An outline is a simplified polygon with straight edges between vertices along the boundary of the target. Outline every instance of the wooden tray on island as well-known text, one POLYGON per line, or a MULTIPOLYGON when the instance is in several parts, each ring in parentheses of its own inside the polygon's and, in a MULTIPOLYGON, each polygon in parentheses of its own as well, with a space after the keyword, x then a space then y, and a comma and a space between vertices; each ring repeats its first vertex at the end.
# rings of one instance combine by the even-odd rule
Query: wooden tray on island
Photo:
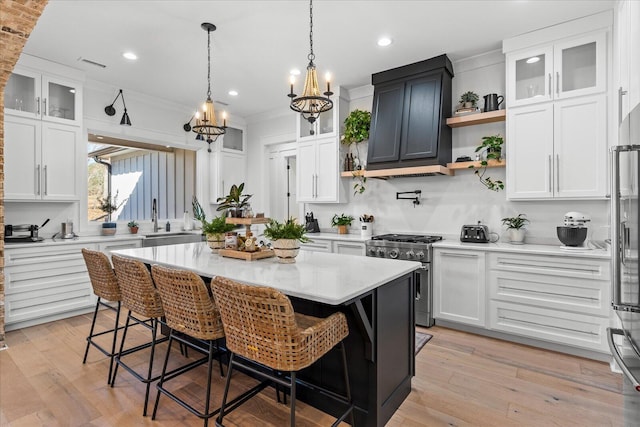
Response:
POLYGON ((262 250, 254 252, 249 252, 230 249, 219 249, 218 254, 224 257, 228 257, 232 258, 243 259, 249 261, 272 257, 276 255, 272 249, 266 250, 262 250))

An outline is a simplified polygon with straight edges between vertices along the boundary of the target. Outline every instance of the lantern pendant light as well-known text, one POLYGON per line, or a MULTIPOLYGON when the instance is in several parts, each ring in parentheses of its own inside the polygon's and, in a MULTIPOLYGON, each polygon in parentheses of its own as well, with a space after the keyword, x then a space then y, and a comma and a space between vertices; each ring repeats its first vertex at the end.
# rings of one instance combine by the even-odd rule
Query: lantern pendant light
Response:
POLYGON ((207 98, 200 111, 195 114, 196 123, 192 128, 193 132, 198 134, 196 139, 200 140, 204 139, 209 144, 208 151, 211 152, 211 143, 215 142, 218 136, 225 134, 226 130, 226 119, 224 119, 222 126, 218 126, 217 119, 215 114, 214 105, 211 96, 211 62, 210 33, 216 30, 216 25, 209 23, 202 23, 201 26, 203 30, 207 31, 208 43, 208 68, 207 72, 208 82, 207 98))
POLYGON ((327 78, 327 90, 321 94, 318 83, 316 67, 314 63, 315 56, 313 50, 313 0, 310 0, 309 8, 310 14, 310 30, 309 34, 310 46, 310 52, 308 55, 309 62, 302 95, 300 96, 294 93, 294 79, 292 75, 290 85, 290 92, 287 96, 291 98, 290 108, 299 113, 312 125, 322 112, 330 111, 333 107, 333 103, 330 97, 334 93, 330 91, 330 85, 329 78, 327 78))

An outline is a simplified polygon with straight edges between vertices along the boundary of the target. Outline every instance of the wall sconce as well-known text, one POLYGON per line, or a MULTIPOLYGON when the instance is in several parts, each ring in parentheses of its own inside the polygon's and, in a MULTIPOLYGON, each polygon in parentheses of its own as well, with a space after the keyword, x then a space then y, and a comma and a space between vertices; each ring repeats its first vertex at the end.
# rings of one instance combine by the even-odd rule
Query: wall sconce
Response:
POLYGON ((114 100, 111 105, 106 106, 104 110, 108 116, 114 116, 116 112, 115 108, 113 106, 119 97, 122 97, 122 101, 124 108, 124 113, 121 119, 120 124, 121 125, 131 126, 131 122, 127 110, 122 89, 120 89, 118 94, 114 100))
POLYGON ((186 132, 188 132, 192 130, 191 123, 193 120, 195 116, 195 113, 189 120, 188 122, 183 125, 183 130, 186 132))

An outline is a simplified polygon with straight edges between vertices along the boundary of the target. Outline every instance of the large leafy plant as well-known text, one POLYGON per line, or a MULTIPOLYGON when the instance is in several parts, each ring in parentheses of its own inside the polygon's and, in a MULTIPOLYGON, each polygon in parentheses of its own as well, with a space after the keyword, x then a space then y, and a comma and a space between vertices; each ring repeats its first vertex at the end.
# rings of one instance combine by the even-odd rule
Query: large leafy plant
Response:
POLYGON ((297 240, 303 243, 311 241, 306 235, 306 228, 303 224, 298 224, 294 218, 290 217, 283 224, 274 219, 271 219, 263 232, 264 236, 273 241, 283 239, 292 239, 297 240))
MULTIPOLYGON (((358 147, 358 143, 362 142, 369 139, 371 119, 371 113, 368 111, 356 109, 351 112, 344 121, 344 131, 341 137, 341 142, 348 146, 355 143, 356 158, 358 159, 358 163, 361 164, 358 147)), ((354 195, 358 194, 362 194, 365 190, 366 177, 362 174, 355 171, 353 173, 353 179, 357 181, 354 185, 354 195)))
POLYGON ((218 206, 217 211, 221 211, 227 209, 237 209, 242 208, 248 205, 248 201, 253 195, 248 195, 242 194, 245 184, 241 183, 240 185, 233 184, 230 189, 228 196, 218 198, 217 202, 221 204, 218 206))
MULTIPOLYGON (((482 184, 490 190, 495 191, 499 191, 504 189, 504 182, 500 180, 495 180, 490 177, 485 177, 489 160, 493 160, 500 161, 502 158, 502 146, 504 142, 503 138, 499 135, 495 135, 491 136, 482 137, 482 142, 475 150, 475 152, 481 154, 486 153, 485 160, 480 160, 480 168, 476 169, 474 173, 475 173, 482 184)), ((472 164, 469 168, 475 168, 472 164)))

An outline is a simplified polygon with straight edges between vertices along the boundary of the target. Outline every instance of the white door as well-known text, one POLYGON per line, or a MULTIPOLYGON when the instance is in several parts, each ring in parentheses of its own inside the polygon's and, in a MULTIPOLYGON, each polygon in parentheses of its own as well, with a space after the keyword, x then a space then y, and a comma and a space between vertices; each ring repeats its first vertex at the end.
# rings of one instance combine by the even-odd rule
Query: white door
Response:
POLYGON ((542 47, 514 53, 507 55, 507 104, 509 108, 519 106, 552 100, 552 95, 551 88, 552 84, 553 60, 553 51, 551 46, 542 47))
POLYGON ((554 147, 555 151, 554 162, 554 191, 555 197, 564 198, 601 198, 605 196, 607 191, 607 183, 606 162, 602 160, 607 158, 606 119, 606 94, 587 97, 582 97, 556 102, 554 109, 554 147))
POLYGON ((507 179, 506 186, 508 199, 532 199, 549 198, 553 196, 552 187, 553 159, 553 106, 550 102, 523 107, 510 108, 507 113, 507 179))
POLYGON ((5 115, 4 134, 4 196, 5 200, 32 200, 41 198, 42 189, 41 184, 42 166, 40 161, 41 157, 41 142, 42 130, 41 121, 5 115))
POLYGON ((560 99, 602 92, 606 90, 606 32, 587 36, 556 44, 554 48, 554 99, 560 99))
POLYGON ((76 173, 79 169, 76 155, 80 138, 80 129, 74 126, 62 125, 50 123, 43 123, 42 128, 42 198, 48 200, 79 200, 77 188, 77 178, 76 173))
POLYGON ((296 157, 297 161, 297 174, 296 178, 297 182, 297 193, 299 202, 315 202, 316 186, 316 147, 315 142, 305 142, 298 145, 296 157))
POLYGON ((318 140, 317 143, 316 180, 316 202, 338 202, 338 197, 339 164, 338 144, 336 138, 328 138, 330 139, 318 140))
POLYGON ((441 319, 482 327, 486 326, 485 311, 485 252, 479 252, 438 249, 435 253, 433 262, 434 268, 434 317, 441 319))

